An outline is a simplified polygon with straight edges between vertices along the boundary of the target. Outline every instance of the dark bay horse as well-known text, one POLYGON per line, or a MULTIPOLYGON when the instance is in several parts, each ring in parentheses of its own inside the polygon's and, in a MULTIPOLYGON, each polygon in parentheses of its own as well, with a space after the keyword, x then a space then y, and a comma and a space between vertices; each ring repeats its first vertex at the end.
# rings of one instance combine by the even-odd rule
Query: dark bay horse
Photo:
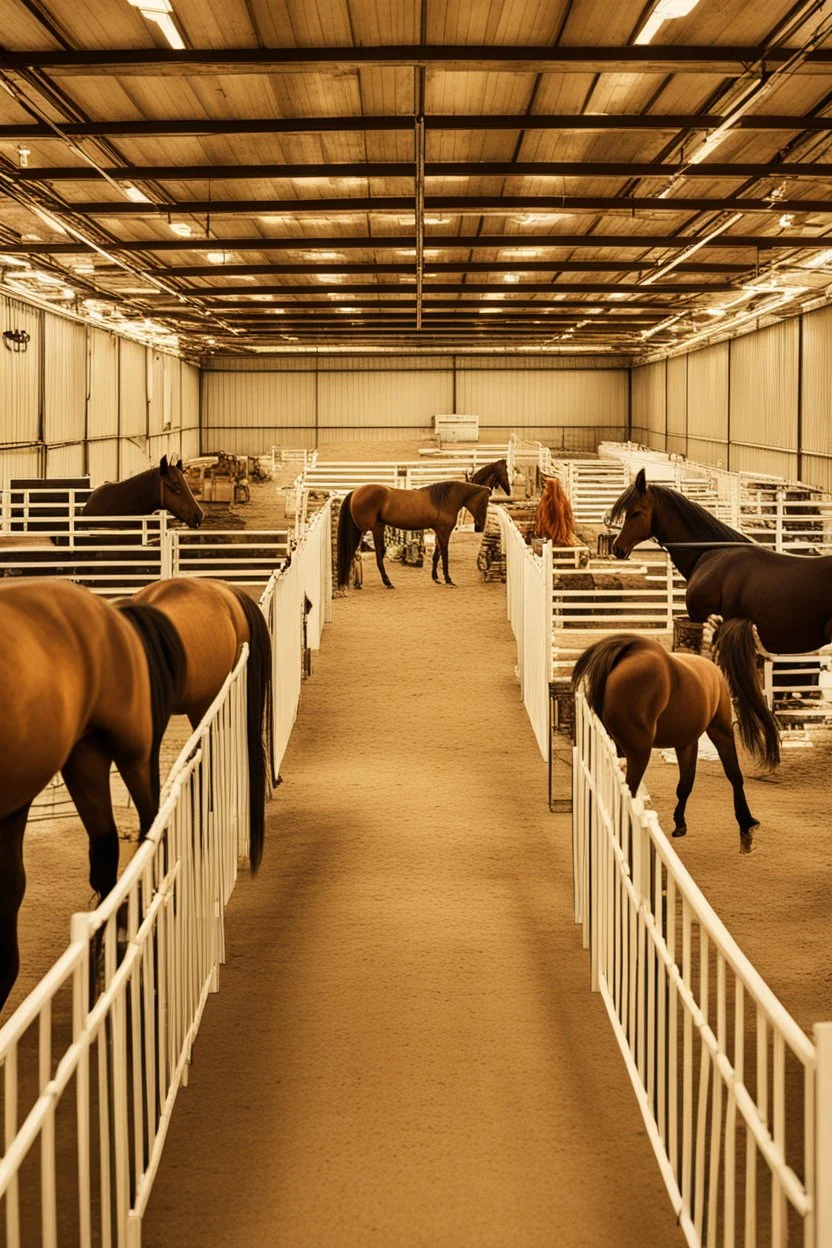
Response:
POLYGON ((175 465, 164 455, 158 466, 119 482, 107 482, 96 488, 89 497, 81 513, 86 516, 133 516, 148 515, 159 510, 166 510, 192 528, 199 528, 204 518, 204 512, 190 490, 184 475, 181 458, 175 465))
POLYGON ((748 807, 733 734, 731 698, 725 680, 712 661, 697 655, 668 653, 657 641, 635 634, 615 634, 589 647, 578 659, 572 677, 573 689, 584 683, 587 700, 626 759, 626 783, 635 797, 654 748, 675 748, 680 774, 674 818, 674 838, 686 835, 685 809, 695 778, 699 737, 705 732, 716 748, 726 776, 733 787, 734 809, 740 831, 740 852, 751 852, 753 828, 758 825, 748 807))
POLYGON ((462 506, 468 509, 474 520, 475 531, 483 533, 486 523, 490 490, 487 486, 457 481, 446 481, 412 490, 391 488, 378 484, 368 484, 351 491, 342 501, 338 524, 338 584, 342 589, 348 584, 351 564, 364 532, 372 530, 377 564, 384 584, 388 589, 393 587, 384 567, 384 525, 410 531, 433 529, 436 535, 431 578, 438 583, 438 561, 441 554, 445 584, 453 585, 448 568, 448 543, 462 506))
POLYGON ((672 489, 647 483, 642 469, 633 483, 616 502, 609 516, 612 523, 623 519, 623 526, 612 547, 617 558, 627 558, 636 545, 652 536, 667 549, 675 566, 687 582, 686 605, 690 619, 704 623, 713 614, 726 620, 715 636, 716 657, 724 670, 735 699, 741 736, 745 744, 771 766, 779 762, 779 736, 776 723, 761 694, 756 672, 757 639, 771 653, 806 653, 832 641, 832 556, 810 558, 777 553, 754 542, 713 517, 700 506, 672 489))
POLYGON ((507 460, 501 459, 485 465, 466 477, 471 483, 485 485, 492 490, 500 486, 507 495, 511 495, 511 484, 509 476, 507 460))
POLYGON ((248 642, 249 654, 246 672, 247 694, 247 734, 249 781, 249 860, 252 873, 256 873, 262 857, 264 834, 264 805, 266 793, 266 763, 263 740, 263 726, 272 670, 272 645, 270 632, 258 604, 241 589, 221 581, 198 578, 175 578, 155 582, 134 595, 132 602, 154 608, 168 619, 180 637, 187 657, 185 678, 173 706, 173 714, 187 714, 193 728, 197 726, 219 692, 226 678, 238 661, 242 645, 248 642))
POLYGON ((187 667, 180 637, 167 618, 149 606, 129 604, 121 610, 69 580, 37 578, 0 586, 0 932, 0 1007, 5 1001, 19 972, 17 917, 25 889, 23 838, 31 801, 60 770, 89 837, 90 885, 102 898, 112 889, 117 877, 119 843, 110 794, 110 767, 114 761, 138 810, 142 837, 146 835, 158 811, 160 794, 159 747, 187 667))

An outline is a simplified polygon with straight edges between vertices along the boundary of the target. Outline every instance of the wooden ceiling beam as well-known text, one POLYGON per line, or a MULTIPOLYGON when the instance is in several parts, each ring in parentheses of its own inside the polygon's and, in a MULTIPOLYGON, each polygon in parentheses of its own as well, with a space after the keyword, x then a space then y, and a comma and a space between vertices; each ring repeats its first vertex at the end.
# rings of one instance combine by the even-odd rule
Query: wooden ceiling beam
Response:
MULTIPOLYGON (((158 267, 148 271, 152 276, 187 279, 201 277, 308 275, 320 273, 323 266, 327 273, 351 275, 380 273, 385 274, 415 274, 414 264, 404 263, 365 263, 347 264, 342 262, 319 261, 296 264, 206 265, 158 267)), ((649 260, 591 260, 579 259, 534 261, 521 259, 516 261, 425 261, 424 274, 445 273, 601 272, 606 273, 626 272, 641 273, 657 268, 656 262, 649 260)), ((689 273, 740 274, 748 271, 750 263, 721 263, 694 259, 674 265, 674 273, 689 273)))
MULTIPOLYGON (((730 196, 711 197, 523 196, 461 196, 427 195, 425 201, 426 213, 516 214, 531 213, 561 216, 579 212, 624 212, 635 215, 638 211, 684 213, 727 209, 754 212, 832 213, 832 199, 786 198, 776 200, 730 196)), ((413 199, 409 196, 381 196, 302 199, 181 200, 170 203, 137 203, 119 200, 43 204, 54 213, 115 219, 186 215, 286 217, 312 215, 351 215, 384 212, 413 215, 413 199)))
MULTIPOLYGON (((813 162, 784 163, 710 162, 697 164, 636 162, 543 162, 480 161, 476 162, 425 162, 425 178, 537 177, 542 178, 684 178, 688 179, 807 178, 817 181, 832 180, 832 164, 813 162)), ((104 175, 113 180, 127 182, 294 180, 396 178, 412 180, 415 176, 413 162, 220 165, 137 165, 96 168, 89 165, 67 166, 36 166, 14 170, 10 175, 16 182, 86 182, 99 180, 104 175)))
MULTIPOLYGON (((203 137, 246 134, 256 135, 406 131, 412 130, 412 117, 408 115, 272 118, 265 119, 109 120, 59 124, 62 134, 70 138, 100 137, 125 138, 203 137)), ((595 132, 708 130, 717 128, 725 119, 718 114, 580 114, 462 114, 425 116, 426 131, 495 131, 512 130, 595 132)), ((816 116, 751 114, 737 119, 732 128, 745 131, 832 131, 832 116, 816 116)), ((61 140, 61 135, 44 123, 0 124, 0 141, 61 140)))
MULTIPOLYGON (((423 67, 429 69, 555 73, 647 73, 661 75, 680 73, 716 74, 725 77, 743 77, 755 66, 770 73, 794 58, 793 48, 720 45, 555 46, 433 45, 407 44, 363 47, 246 48, 230 49, 174 49, 170 48, 0 51, 0 69, 15 71, 27 69, 44 70, 56 76, 132 74, 149 75, 272 73, 278 72, 335 73, 371 67, 423 67)), ((807 52, 797 73, 828 73, 832 60, 832 50, 822 48, 807 52)))
MULTIPOLYGON (((631 283, 602 282, 592 283, 521 283, 508 288, 505 283, 449 283, 431 282, 425 291, 426 298, 432 293, 482 294, 487 293, 504 295, 530 293, 551 295, 561 293, 586 294, 644 294, 644 287, 631 283)), ((329 284, 322 282, 311 286, 271 285, 249 286, 222 286, 185 289, 182 293, 197 297, 202 301, 220 299, 236 296, 247 297, 270 294, 296 295, 325 293, 329 291, 334 294, 377 293, 388 295, 402 291, 402 287, 394 285, 329 284)), ((734 284, 726 282, 699 283, 695 282, 662 282, 649 288, 657 293, 678 294, 727 293, 737 290, 734 284)), ((415 299, 415 284, 411 292, 415 299)))

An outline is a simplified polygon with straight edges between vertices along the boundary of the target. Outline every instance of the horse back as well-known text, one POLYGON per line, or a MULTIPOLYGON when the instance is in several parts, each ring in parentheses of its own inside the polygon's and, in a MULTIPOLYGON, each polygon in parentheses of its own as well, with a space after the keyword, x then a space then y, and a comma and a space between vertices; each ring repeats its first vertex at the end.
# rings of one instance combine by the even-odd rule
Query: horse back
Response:
POLYGON ((147 667, 142 642, 127 620, 109 603, 67 580, 39 578, 0 586, 0 632, 5 640, 0 652, 0 695, 4 712, 0 719, 0 809, 15 809, 42 787, 63 765, 76 742, 89 731, 103 731, 117 738, 127 753, 141 753, 143 743, 150 738, 151 720, 147 667))

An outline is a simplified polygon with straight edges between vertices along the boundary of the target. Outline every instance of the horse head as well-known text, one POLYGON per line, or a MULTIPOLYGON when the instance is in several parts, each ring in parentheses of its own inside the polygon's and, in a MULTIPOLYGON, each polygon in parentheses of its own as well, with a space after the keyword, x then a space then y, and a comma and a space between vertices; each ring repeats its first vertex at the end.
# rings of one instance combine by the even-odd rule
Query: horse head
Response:
POLYGON ((190 490, 185 477, 181 457, 176 464, 169 462, 167 456, 163 454, 159 469, 161 506, 186 524, 191 528, 199 528, 204 518, 204 512, 190 490))
POLYGON ((650 489, 646 482, 645 471, 640 469, 634 482, 618 499, 611 510, 607 522, 610 528, 623 519, 623 524, 612 546, 613 553, 617 559, 627 559, 635 547, 653 535, 653 502, 650 489))
POLYGON ((500 486, 508 496, 511 494, 511 484, 507 462, 504 458, 495 463, 495 487, 500 486))

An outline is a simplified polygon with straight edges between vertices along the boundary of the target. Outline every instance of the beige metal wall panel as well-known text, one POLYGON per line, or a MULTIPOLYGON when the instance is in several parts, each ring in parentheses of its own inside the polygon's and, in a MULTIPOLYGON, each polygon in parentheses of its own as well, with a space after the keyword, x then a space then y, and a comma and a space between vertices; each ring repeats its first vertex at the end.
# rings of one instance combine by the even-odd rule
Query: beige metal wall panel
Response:
MULTIPOLYGON (((47 444, 84 441, 86 428, 87 360, 87 330, 83 324, 49 313, 44 313, 44 439, 47 444)), ((50 475, 57 474, 50 469, 50 475)))
POLYGON ((46 477, 82 476, 85 472, 85 447, 83 442, 47 447, 46 470, 46 477))
POLYGON ((88 447, 88 469, 92 485, 97 486, 106 481, 118 481, 119 469, 119 447, 117 438, 97 441, 91 441, 88 447))
MULTIPOLYGON (((0 349, 0 444, 22 444, 38 442, 40 434, 40 363, 42 343, 42 313, 38 310, 12 299, 0 296, 0 333, 9 330, 22 330, 30 335, 25 352, 0 349)), ((14 462, 10 456, 5 462, 14 462)), ((11 475, 23 475, 12 471, 11 475)))
POLYGON ((666 422, 665 388, 666 384, 666 362, 662 360, 632 370, 632 429, 646 430, 651 436, 649 444, 663 450, 666 422))
POLYGON ((221 449, 238 453, 257 454, 268 450, 272 444, 303 445, 299 439, 315 427, 315 399, 316 381, 314 373, 258 372, 208 372, 203 375, 203 409, 201 450, 205 453, 221 449))
MULTIPOLYGON (((728 434, 728 343, 721 343, 714 346, 690 353, 687 357, 688 364, 687 381, 688 438, 707 440, 713 439, 725 444, 728 434)), ((715 462, 713 457, 706 462, 715 462)))
POLYGON ((122 338, 119 343, 120 369, 119 391, 120 397, 120 427, 122 436, 131 438, 144 437, 147 432, 147 379, 146 348, 139 344, 122 338))
POLYGON ((525 436, 527 429, 535 427, 586 426, 628 426, 628 374, 626 370, 575 371, 488 369, 477 368, 473 370, 462 369, 457 372, 457 412, 479 416, 481 429, 509 426, 521 436, 525 436))
POLYGON ((728 442, 711 438, 699 439, 690 433, 687 440, 688 444, 687 455, 689 459, 727 469, 728 463, 728 442))
POLYGON ((757 454, 756 470, 766 471, 761 462, 770 448, 793 452, 797 451, 799 339, 798 320, 794 318, 734 340, 730 345, 730 414, 731 468, 747 467, 748 455, 735 456, 743 447, 757 454))
MULTIPOLYGON (((370 444, 387 441, 417 441, 430 445, 430 435, 426 433, 425 426, 419 426, 403 426, 394 430, 380 431, 376 429, 348 428, 332 426, 318 430, 317 446, 321 446, 336 443, 370 444)), ((310 441, 290 445, 313 449, 315 445, 314 438, 314 431, 310 431, 310 441)), ((353 457, 344 453, 341 458, 353 457)), ((285 441, 283 445, 290 446, 285 441)), ((356 453, 356 459, 361 457, 356 453)))
POLYGON ((730 464, 732 471, 745 472, 758 472, 763 474, 780 476, 794 481, 798 476, 797 454, 784 451, 742 446, 732 442, 731 447, 731 460, 730 464))
POLYGON ((120 445, 120 478, 123 479, 142 472, 151 466, 147 442, 143 436, 134 439, 122 438, 120 445))
POLYGON ((669 454, 681 454, 683 455, 687 453, 687 438, 683 435, 668 434, 666 441, 666 449, 669 454))
POLYGON ((166 357, 168 361, 168 382, 170 398, 170 430, 179 430, 181 426, 182 384, 182 361, 174 357, 166 357))
POLYGON ((41 475, 41 454, 38 448, 20 449, 5 449, 0 444, 0 488, 7 488, 11 479, 23 477, 36 477, 41 475))
MULTIPOLYGON (((832 356, 832 306, 803 316, 802 357, 802 448, 815 456, 832 455, 832 356)), ((816 457, 813 463, 813 472, 819 463, 816 457)))
POLYGON ((167 429, 170 416, 170 394, 167 382, 165 363, 168 357, 159 352, 148 349, 146 356, 147 384, 148 430, 151 436, 162 434, 167 429))
POLYGON ((453 361, 451 356, 436 357, 426 354, 409 356, 364 356, 322 357, 316 361, 300 358, 295 361, 294 368, 310 368, 319 372, 354 373, 368 373, 389 372, 396 373, 453 371, 453 361))
POLYGON ((115 336, 99 329, 91 328, 89 332, 88 392, 89 396, 88 435, 91 440, 118 435, 118 341, 115 336))
POLYGON ((832 492, 832 458, 804 453, 801 462, 800 478, 805 482, 815 486, 827 492, 832 492))
POLYGON ((452 410, 453 395, 452 378, 450 372, 428 371, 385 371, 359 372, 321 372, 318 378, 317 410, 319 430, 342 430, 342 436, 352 437, 352 432, 360 430, 380 440, 413 436, 401 430, 419 429, 419 433, 432 432, 435 414, 452 410))
POLYGON ((181 448, 183 459, 187 460, 200 454, 200 370, 194 366, 181 361, 181 448))
MULTIPOLYGON (((687 356, 679 356, 666 359, 667 372, 666 383, 666 410, 668 450, 672 449, 669 444, 672 439, 676 444, 680 438, 684 441, 687 419, 687 356)), ((675 444, 673 450, 685 450, 675 444)))

